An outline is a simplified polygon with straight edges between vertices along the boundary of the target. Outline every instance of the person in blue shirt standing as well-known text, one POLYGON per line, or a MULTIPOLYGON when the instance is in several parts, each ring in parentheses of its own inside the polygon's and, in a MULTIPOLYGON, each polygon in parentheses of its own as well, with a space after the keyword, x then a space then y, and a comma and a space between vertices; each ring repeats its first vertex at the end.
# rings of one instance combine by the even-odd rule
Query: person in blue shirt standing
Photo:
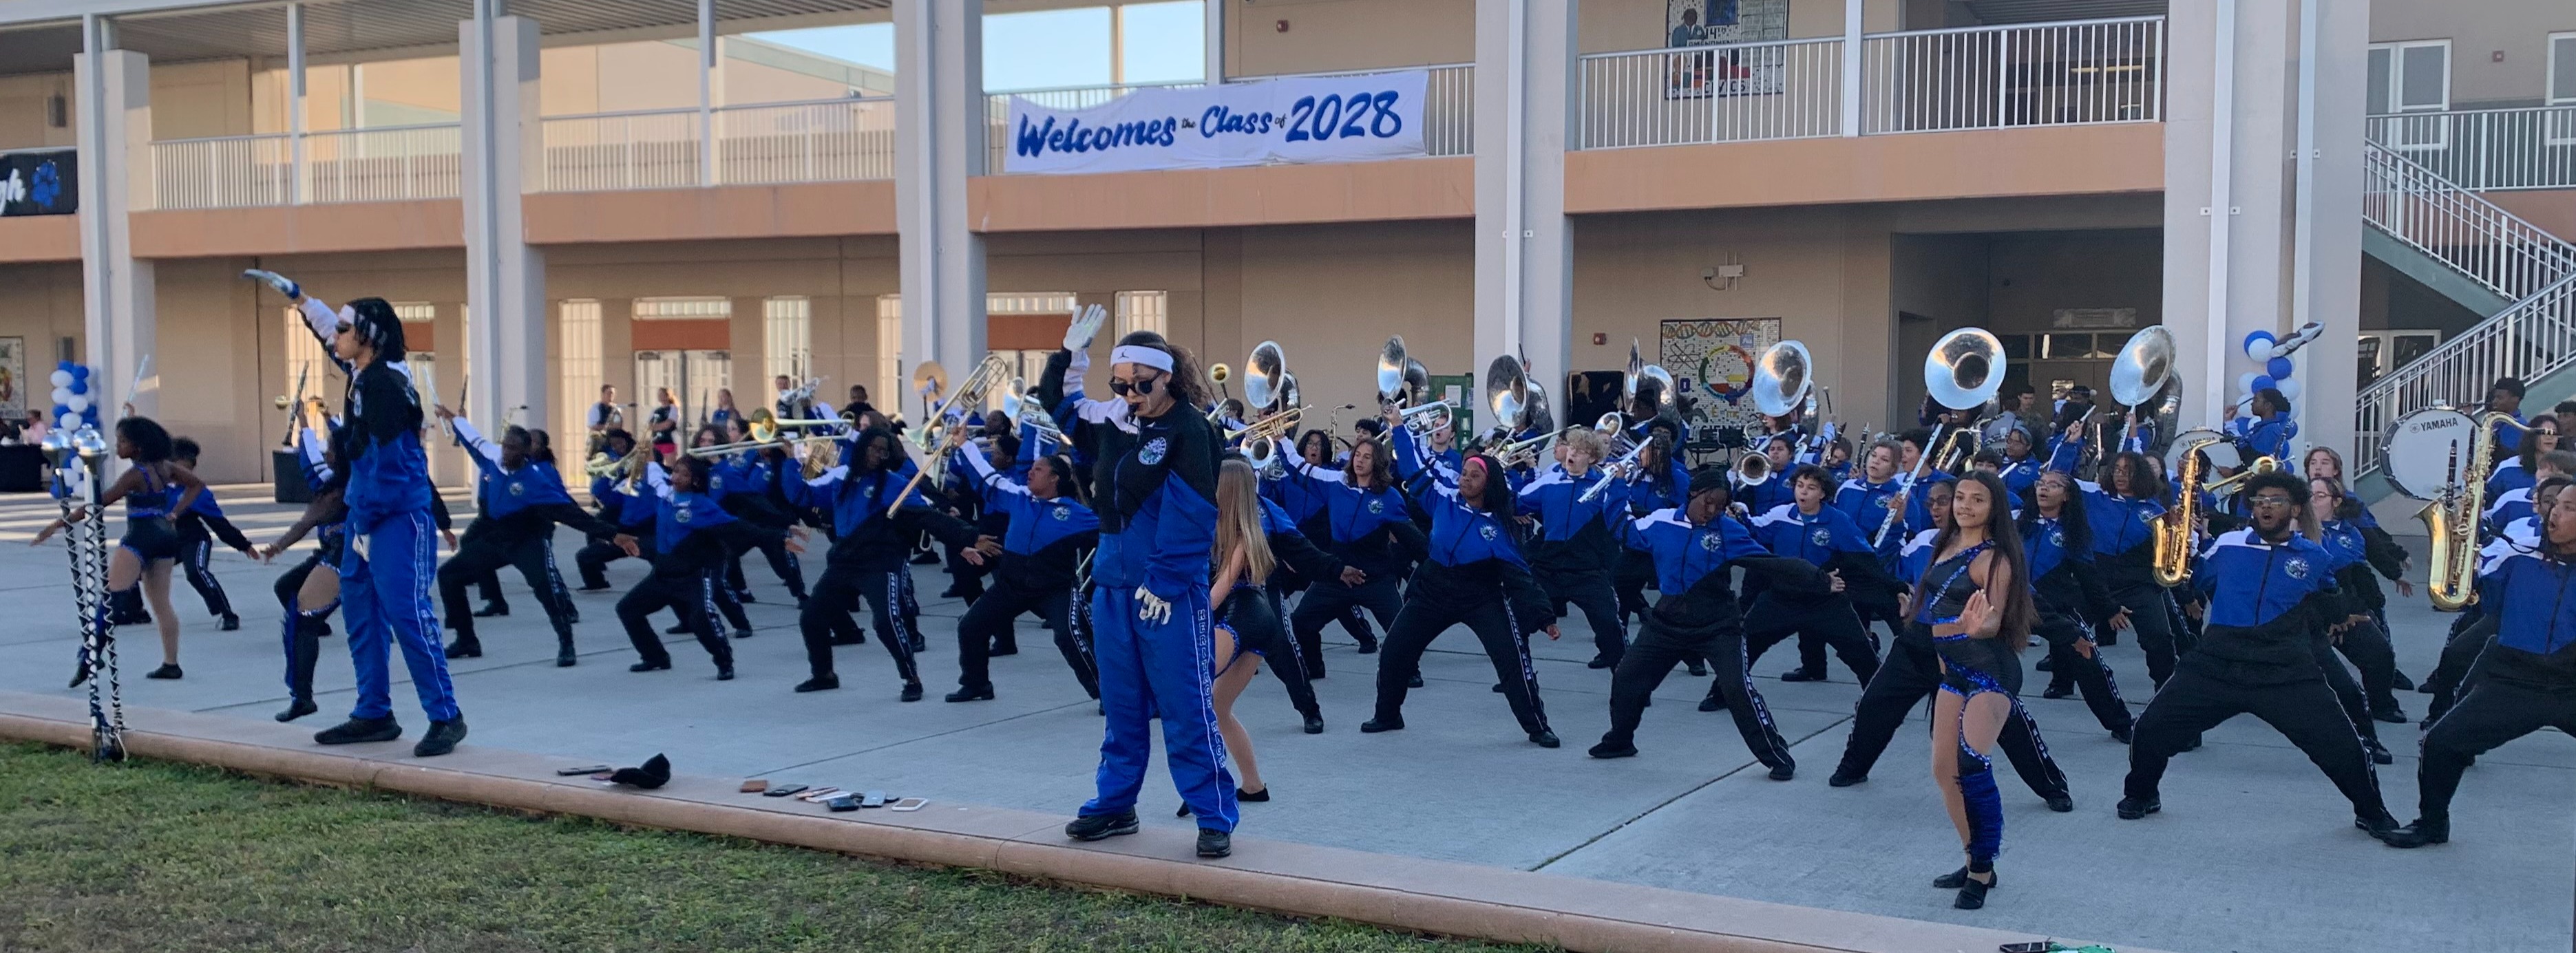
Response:
MULTIPOLYGON (((488 524, 486 531, 474 534, 437 572, 440 595, 457 640, 444 650, 448 658, 475 658, 483 654, 467 602, 466 587, 503 566, 514 566, 538 597, 558 638, 557 667, 577 664, 568 594, 560 590, 551 571, 552 551, 546 536, 557 522, 588 534, 618 536, 615 528, 574 503, 552 468, 530 460, 530 433, 522 427, 509 427, 498 445, 483 437, 468 420, 439 405, 433 409, 489 483, 490 491, 476 522, 488 524)), ((632 537, 615 540, 630 555, 636 551, 632 537)))
POLYGON ((2479 755, 2547 726, 2576 734, 2576 498, 2560 492, 2536 516, 2541 535, 2534 549, 2513 551, 2497 564, 2485 588, 2501 621, 2495 641, 2478 657, 2467 692, 2425 732, 2419 774, 2419 813, 2416 820, 2385 840, 2395 848, 2447 843, 2451 830, 2450 806, 2465 771, 2479 755))
POLYGON ((1756 542, 1743 522, 1729 515, 1729 473, 1709 468, 1692 476, 1686 508, 1655 508, 1622 521, 1620 534, 1627 549, 1648 554, 1658 570, 1659 601, 1645 616, 1639 637, 1614 671, 1610 697, 1611 727, 1588 753, 1597 759, 1635 756, 1634 734, 1652 692, 1680 661, 1706 659, 1714 665, 1719 696, 1731 713, 1748 750, 1779 780, 1793 779, 1796 763, 1748 675, 1741 614, 1728 581, 1735 566, 1773 576, 1773 590, 1828 594, 1842 583, 1803 560, 1774 556, 1756 542))
MULTIPOLYGON (((250 541, 224 515, 215 498, 215 494, 210 488, 199 494, 190 508, 177 514, 175 525, 183 549, 179 565, 189 584, 198 592, 210 615, 217 616, 222 631, 233 631, 239 629, 239 621, 220 582, 213 574, 210 559, 214 541, 218 539, 245 556, 254 553, 250 541)), ((202 448, 192 438, 178 437, 173 440, 173 460, 194 472, 202 448)))
POLYGON ((2328 628, 2344 619, 2345 604, 2336 587, 2325 548, 2302 532, 2305 490, 2298 476, 2276 472, 2252 476, 2241 489, 2252 515, 2249 526, 2219 535, 2210 544, 2192 582, 2209 600, 2202 638, 2138 717, 2118 817, 2133 820, 2161 811, 2159 787, 2169 760, 2205 732, 2236 715, 2250 713, 2272 725, 2318 765, 2350 802, 2356 826, 2382 839, 2399 829, 2385 807, 2362 736, 2322 671, 2319 650, 2328 628))
POLYGON ((814 479, 773 470, 792 505, 829 509, 835 537, 822 571, 799 615, 799 627, 808 654, 809 678, 794 688, 800 693, 840 688, 831 647, 859 641, 859 627, 852 614, 862 597, 870 604, 873 632, 887 649, 903 683, 899 698, 910 703, 924 696, 915 660, 917 606, 908 559, 913 541, 925 530, 950 534, 942 541, 954 546, 973 545, 971 529, 958 536, 943 522, 929 520, 932 512, 918 495, 897 500, 918 470, 903 451, 903 441, 884 429, 869 427, 843 446, 843 463, 814 479))
POLYGON ((1079 497, 1072 459, 1062 454, 1032 457, 1037 441, 1021 441, 1021 456, 1030 460, 1023 479, 996 469, 988 459, 966 446, 963 428, 951 428, 952 455, 964 458, 981 486, 987 512, 1001 514, 1006 524, 995 555, 987 556, 981 543, 960 549, 963 558, 975 565, 993 565, 993 585, 971 604, 958 625, 960 688, 944 697, 949 703, 994 699, 989 672, 990 647, 1010 630, 1019 615, 1032 612, 1054 633, 1054 642, 1088 697, 1098 699, 1097 668, 1090 650, 1074 638, 1072 605, 1077 564, 1096 547, 1101 520, 1079 497))
MULTIPOLYGON (((1787 475, 1795 500, 1754 516, 1751 525, 1755 539, 1776 555, 1802 559, 1822 569, 1837 572, 1851 588, 1880 596, 1904 588, 1884 571, 1869 540, 1843 511, 1824 505, 1831 487, 1822 469, 1808 464, 1787 475)), ((1767 591, 1753 599, 1744 636, 1750 658, 1756 661, 1767 649, 1794 634, 1801 639, 1801 667, 1782 676, 1784 681, 1824 681, 1823 648, 1829 645, 1860 682, 1867 683, 1879 667, 1877 639, 1859 621, 1852 591, 1836 591, 1821 595, 1767 591), (1816 640, 1814 668, 1807 667, 1807 641, 1816 640)))
POLYGON ((2289 413, 2289 400, 2276 389, 2267 388, 2254 394, 2250 403, 2248 417, 2232 422, 2249 463, 2259 457, 2271 457, 2286 463, 2291 440, 2298 434, 2298 426, 2289 413))
POLYGON ((2032 505, 2023 509, 2016 525, 2023 544, 2037 616, 2034 633, 2048 643, 2052 680, 2042 697, 2052 699, 2068 697, 2080 689, 2087 706, 2114 738, 2128 740, 2134 721, 2107 666, 2100 659, 2095 633, 2126 624, 2096 565, 2086 501, 2069 474, 2050 470, 2033 484, 2032 505))
POLYGON ((1386 444, 1372 437, 1355 442, 1342 469, 1327 468, 1302 460, 1287 464, 1277 486, 1303 485, 1296 495, 1321 502, 1322 506, 1303 526, 1325 525, 1324 545, 1339 564, 1331 578, 1305 578, 1305 594, 1286 622, 1297 643, 1299 658, 1309 681, 1326 677, 1321 637, 1325 623, 1339 620, 1357 641, 1359 654, 1377 653, 1380 643, 1361 613, 1374 614, 1380 626, 1389 626, 1403 604, 1399 583, 1409 567, 1410 557, 1396 541, 1400 527, 1410 529, 1410 507, 1396 486, 1386 444))

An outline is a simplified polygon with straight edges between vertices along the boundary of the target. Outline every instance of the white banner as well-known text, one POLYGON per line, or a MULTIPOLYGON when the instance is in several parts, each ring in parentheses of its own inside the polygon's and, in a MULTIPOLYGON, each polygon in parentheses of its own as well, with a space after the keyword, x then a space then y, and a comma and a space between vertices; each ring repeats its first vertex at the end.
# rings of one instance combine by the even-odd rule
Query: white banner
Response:
POLYGON ((1425 156, 1424 102, 1429 72, 1414 70, 1339 77, 1262 80, 1209 87, 1140 89, 1100 106, 1076 110, 1055 110, 1014 95, 1010 101, 1004 173, 1082 173, 1273 164, 1369 161, 1425 156))

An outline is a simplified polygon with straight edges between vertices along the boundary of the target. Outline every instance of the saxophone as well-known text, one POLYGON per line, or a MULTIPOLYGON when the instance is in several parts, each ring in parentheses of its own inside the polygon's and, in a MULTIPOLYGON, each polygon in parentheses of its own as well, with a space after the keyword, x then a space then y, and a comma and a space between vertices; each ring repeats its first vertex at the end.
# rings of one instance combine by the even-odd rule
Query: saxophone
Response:
POLYGON ((2191 443, 2181 453, 2176 472, 2176 505, 2158 518, 2153 530, 2153 573, 2158 584, 2168 588, 2177 587, 2188 581, 2190 559, 2193 554, 2192 535, 2198 516, 2204 458, 2199 450, 2219 440, 2211 439, 2191 443))
POLYGON ((2497 441, 2492 435, 2498 423, 2524 427, 2501 411, 2476 415, 2477 426, 2470 438, 2472 454, 2465 469, 2460 467, 2456 445, 2451 451, 2450 472, 2442 497, 2428 503, 2418 516, 2426 525, 2430 539, 2430 575, 2427 595, 2437 611, 2459 611, 2477 603, 2476 578, 2478 563, 2478 529, 2486 506, 2484 478, 2491 471, 2497 441))

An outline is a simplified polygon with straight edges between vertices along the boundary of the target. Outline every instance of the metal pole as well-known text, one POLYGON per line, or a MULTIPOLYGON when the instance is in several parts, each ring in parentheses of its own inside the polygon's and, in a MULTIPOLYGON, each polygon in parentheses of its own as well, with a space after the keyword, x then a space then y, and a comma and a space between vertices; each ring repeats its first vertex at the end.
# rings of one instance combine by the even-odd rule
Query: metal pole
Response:
POLYGON ((1203 73, 1204 82, 1211 86, 1221 84, 1225 78, 1225 26, 1224 11, 1226 0, 1205 0, 1203 17, 1205 66, 1203 73))
POLYGON ((289 84, 288 111, 288 147, 290 151, 290 174, 288 204, 300 204, 305 201, 306 153, 305 145, 306 49, 302 3, 289 3, 286 7, 289 84))
POLYGON ((2203 377, 2210 392, 2210 406, 2216 424, 2225 420, 2231 405, 2225 375, 2229 304, 2230 227, 2232 214, 2232 168, 2234 88, 2237 35, 2237 0, 2216 0, 2215 62, 2212 104, 2211 187, 2205 214, 2210 226, 2206 323, 2210 331, 2205 338, 2203 377))
POLYGON ((1862 56, 1865 0, 1846 0, 1844 19, 1840 135, 1847 137, 1860 136, 1863 74, 1862 56))
POLYGON ((712 186, 715 182, 715 132, 713 120, 713 73, 717 67, 714 0, 697 0, 698 43, 700 48, 699 105, 699 176, 701 186, 712 186))
POLYGON ((1526 108, 1528 0, 1508 0, 1509 20, 1506 30, 1506 120, 1504 168, 1504 235, 1502 267, 1503 289, 1502 304, 1503 318, 1502 337, 1505 354, 1520 354, 1523 337, 1522 318, 1525 289, 1523 285, 1526 216, 1525 163, 1527 144, 1526 108))

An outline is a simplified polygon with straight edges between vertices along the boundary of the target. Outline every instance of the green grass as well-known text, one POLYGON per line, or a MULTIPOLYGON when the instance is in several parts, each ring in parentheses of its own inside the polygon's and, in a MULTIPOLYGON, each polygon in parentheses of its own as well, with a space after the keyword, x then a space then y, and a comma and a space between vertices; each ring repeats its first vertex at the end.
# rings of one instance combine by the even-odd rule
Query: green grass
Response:
POLYGON ((1341 921, 1301 920, 1168 898, 1063 887, 977 871, 916 867, 714 836, 625 828, 586 819, 530 816, 389 794, 271 782, 203 767, 157 762, 95 767, 72 751, 0 742, 0 951, 386 950, 390 951, 1059 950, 1465 951, 1506 948, 1403 934, 1341 921))

